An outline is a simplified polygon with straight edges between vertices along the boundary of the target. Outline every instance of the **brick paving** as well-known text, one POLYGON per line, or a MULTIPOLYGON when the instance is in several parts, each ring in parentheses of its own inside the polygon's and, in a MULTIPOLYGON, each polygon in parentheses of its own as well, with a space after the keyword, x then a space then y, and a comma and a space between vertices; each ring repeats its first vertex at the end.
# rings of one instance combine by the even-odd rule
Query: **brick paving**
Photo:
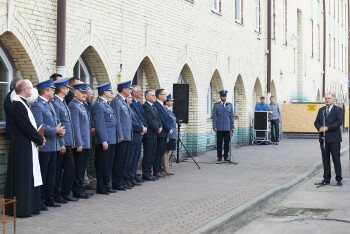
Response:
MULTIPOLYGON (((317 140, 310 140, 284 139, 278 146, 274 145, 248 146, 232 150, 238 165, 216 164, 216 151, 210 151, 203 155, 195 158, 201 167, 200 171, 191 160, 177 164, 173 163, 172 170, 176 175, 153 182, 146 182, 141 186, 125 192, 119 190, 117 194, 112 194, 108 196, 95 194, 91 199, 64 204, 62 208, 50 208, 50 210, 32 218, 22 218, 17 220, 17 233, 186 233, 190 232, 272 188, 284 184, 305 171, 313 164, 321 159, 319 145, 317 140)), ((8 224, 6 228, 9 234, 12 230, 12 225, 8 224)), ((348 143, 343 143, 341 147, 345 147, 348 143)))

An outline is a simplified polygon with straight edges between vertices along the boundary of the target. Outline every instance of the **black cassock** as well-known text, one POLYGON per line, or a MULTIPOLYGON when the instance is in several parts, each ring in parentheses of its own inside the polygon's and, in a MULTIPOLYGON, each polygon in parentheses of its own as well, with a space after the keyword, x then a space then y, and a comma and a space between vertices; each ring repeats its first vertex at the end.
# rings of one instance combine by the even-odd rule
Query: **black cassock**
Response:
MULTIPOLYGON (((41 204, 40 195, 40 186, 34 187, 33 165, 32 152, 32 146, 31 141, 39 145, 43 144, 43 138, 32 125, 28 116, 28 112, 25 106, 20 101, 13 101, 10 111, 11 117, 12 128, 10 148, 8 159, 8 163, 6 180, 4 198, 11 199, 15 196, 17 201, 16 209, 16 216, 20 217, 23 216, 27 216, 40 213, 41 204)), ((13 205, 6 205, 6 215, 13 215, 13 205)), ((24 102, 27 102, 23 99, 24 102)))

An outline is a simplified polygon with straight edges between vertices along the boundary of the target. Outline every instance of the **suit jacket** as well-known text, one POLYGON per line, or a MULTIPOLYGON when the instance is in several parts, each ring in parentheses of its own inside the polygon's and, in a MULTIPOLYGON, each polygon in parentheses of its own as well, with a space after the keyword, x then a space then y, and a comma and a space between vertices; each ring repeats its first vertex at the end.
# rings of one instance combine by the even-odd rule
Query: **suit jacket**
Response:
POLYGON ((113 110, 109 104, 104 100, 102 98, 98 97, 92 108, 92 119, 94 123, 95 129, 95 143, 98 144, 103 144, 101 143, 106 142, 109 144, 116 144, 117 142, 117 133, 116 135, 117 124, 115 114, 113 110))
POLYGON ((158 116, 158 114, 156 108, 156 107, 151 108, 153 107, 147 102, 146 101, 143 105, 143 107, 145 114, 146 120, 148 125, 148 129, 146 135, 145 133, 144 138, 149 138, 156 139, 158 134, 157 133, 160 127, 162 127, 162 124, 158 116))
POLYGON ((148 128, 148 125, 146 120, 144 111, 141 103, 134 98, 132 98, 132 103, 130 104, 130 108, 133 109, 133 110, 138 117, 142 122, 144 127, 148 128))
POLYGON ((221 102, 218 102, 214 104, 212 116, 213 126, 213 128, 217 128, 218 131, 230 131, 232 127, 233 129, 234 127, 234 115, 232 103, 226 102, 224 107, 221 102))
POLYGON ((40 152, 50 152, 59 151, 60 145, 64 145, 64 142, 61 137, 58 136, 56 132, 56 127, 60 121, 56 113, 55 109, 50 101, 46 102, 43 98, 39 96, 37 100, 32 104, 31 109, 35 119, 38 127, 43 124, 44 130, 44 135, 46 139, 45 147, 38 148, 40 152))
POLYGON ((6 96, 4 100, 3 106, 4 112, 5 110, 6 124, 6 135, 8 139, 11 139, 11 123, 10 108, 12 103, 10 98, 12 91, 12 89, 6 96))
MULTIPOLYGON (((343 123, 343 109, 335 105, 334 104, 329 114, 325 119, 325 124, 328 128, 328 130, 325 135, 326 137, 326 141, 329 143, 342 142, 342 139, 340 127, 343 123)), ((314 123, 314 125, 318 131, 323 125, 323 118, 326 114, 326 106, 323 107, 318 110, 318 114, 314 123)), ((322 142, 322 140, 323 132, 319 132, 319 141, 322 142)))
POLYGON ((143 131, 143 124, 142 122, 132 108, 130 108, 132 119, 132 125, 133 131, 132 144, 140 144, 143 138, 144 137, 139 134, 143 131))
POLYGON ((154 104, 154 105, 157 109, 159 118, 161 121, 163 127, 162 131, 158 136, 158 137, 163 138, 167 138, 167 134, 171 131, 170 121, 169 116, 167 112, 166 107, 165 107, 157 101, 154 104))
POLYGON ((90 127, 90 118, 83 104, 76 99, 74 98, 69 104, 68 106, 70 110, 73 125, 73 129, 75 136, 75 146, 78 147, 82 146, 84 150, 85 149, 90 149, 91 147, 90 134, 91 125, 90 127))
POLYGON ((74 132, 73 130, 71 116, 70 111, 68 107, 59 97, 55 96, 54 99, 50 100, 55 109, 56 112, 59 117, 60 121, 61 121, 61 125, 65 127, 66 131, 65 136, 64 134, 63 141, 65 146, 71 146, 75 145, 74 138, 74 132))
POLYGON ((126 102, 123 97, 119 94, 111 101, 111 106, 115 114, 117 126, 117 138, 123 138, 123 141, 131 141, 132 135, 132 123, 130 109, 129 105, 126 102))
POLYGON ((68 106, 69 104, 74 98, 74 94, 70 89, 68 93, 65 97, 66 103, 68 106))

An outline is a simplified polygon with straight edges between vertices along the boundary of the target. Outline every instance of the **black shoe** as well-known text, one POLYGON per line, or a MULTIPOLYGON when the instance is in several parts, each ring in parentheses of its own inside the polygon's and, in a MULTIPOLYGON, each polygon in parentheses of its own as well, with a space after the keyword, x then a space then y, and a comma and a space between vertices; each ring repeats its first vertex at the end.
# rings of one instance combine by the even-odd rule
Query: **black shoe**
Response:
POLYGON ((118 186, 113 186, 113 189, 121 191, 126 191, 127 190, 124 186, 120 185, 118 186))
POLYGON ((117 193, 117 191, 113 189, 108 189, 108 192, 111 193, 117 193))
POLYGON ((342 186, 343 184, 341 180, 338 180, 337 182, 337 186, 342 186))
POLYGON ((95 194, 92 192, 90 192, 86 190, 85 192, 84 190, 84 194, 88 195, 89 196, 93 196, 95 194))
POLYGON ((156 180, 159 180, 159 178, 151 175, 150 177, 156 180))
POLYGON ((17 216, 17 218, 24 218, 33 217, 33 214, 27 214, 29 215, 17 216))
POLYGON ((84 199, 88 199, 90 197, 86 194, 84 193, 81 193, 77 194, 73 194, 73 197, 84 199))
POLYGON ((124 185, 121 185, 127 189, 131 189, 134 188, 128 185, 124 184, 122 184, 124 185))
POLYGON ((275 142, 275 145, 278 145, 279 143, 280 142, 275 142))
POLYGON ((47 206, 45 205, 41 205, 41 211, 48 211, 49 210, 47 206))
POLYGON ((70 195, 66 195, 68 196, 63 196, 63 200, 64 199, 67 201, 78 201, 79 199, 80 198, 75 198, 70 195))
POLYGON ((217 161, 220 161, 218 162, 222 161, 222 158, 218 158, 217 161))
POLYGON ((135 181, 139 183, 141 183, 145 182, 145 180, 141 178, 136 178, 135 181))
POLYGON ((60 204, 56 202, 54 202, 46 204, 48 207, 61 207, 61 205, 60 204))
POLYGON ((63 197, 59 197, 54 200, 58 203, 65 204, 67 203, 67 199, 66 201, 63 197))
POLYGON ((229 161, 229 159, 228 158, 224 158, 224 161, 229 161))
POLYGON ((97 195, 98 194, 109 195, 110 193, 111 192, 105 191, 98 191, 96 190, 97 195))
POLYGON ((155 179, 153 177, 149 176, 144 176, 143 179, 147 181, 155 181, 155 179))
POLYGON ((330 184, 330 181, 323 180, 319 183, 315 183, 315 185, 319 185, 322 186, 330 184))

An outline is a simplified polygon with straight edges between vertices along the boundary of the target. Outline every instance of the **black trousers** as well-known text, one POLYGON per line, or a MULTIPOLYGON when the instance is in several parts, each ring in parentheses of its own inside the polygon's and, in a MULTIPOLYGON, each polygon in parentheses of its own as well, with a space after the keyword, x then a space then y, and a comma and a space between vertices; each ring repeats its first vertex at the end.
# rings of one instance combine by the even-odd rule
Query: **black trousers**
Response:
POLYGON ((328 143, 326 140, 325 146, 325 150, 323 150, 323 144, 321 141, 320 144, 321 148, 324 171, 323 177, 325 181, 330 181, 331 177, 331 176, 330 153, 332 156, 333 162, 336 175, 336 179, 337 181, 342 180, 342 171, 340 157, 340 151, 341 145, 340 147, 340 142, 332 143, 328 143))
POLYGON ((156 152, 157 143, 157 139, 155 138, 144 138, 143 140, 144 156, 143 154, 142 165, 142 176, 146 176, 147 177, 151 175, 152 173, 152 167, 154 160, 156 152))
POLYGON ((126 173, 127 161, 129 149, 130 141, 123 141, 115 145, 115 155, 113 163, 112 176, 112 183, 113 187, 119 186, 124 184, 124 180, 126 173))
POLYGON ((125 181, 130 181, 128 182, 134 181, 133 174, 132 175, 133 168, 133 164, 136 159, 136 153, 138 145, 138 144, 132 141, 131 140, 129 148, 129 152, 127 160, 127 169, 125 177, 125 181))
POLYGON ((40 165, 43 184, 41 187, 41 205, 49 204, 54 202, 53 195, 54 188, 55 182, 57 158, 57 151, 53 151, 55 152, 39 152, 39 159, 40 165))
POLYGON ((84 182, 85 169, 87 166, 87 161, 88 157, 89 149, 84 149, 80 152, 76 152, 78 151, 75 149, 73 151, 73 155, 75 167, 75 171, 73 185, 72 187, 73 195, 85 192, 85 190, 83 186, 84 182))
POLYGON ((270 120, 271 124, 271 141, 274 142, 279 142, 279 138, 278 140, 279 134, 279 119, 272 119, 274 120, 270 120))
POLYGON ((230 131, 217 131, 217 157, 220 159, 222 159, 222 144, 224 140, 224 158, 227 159, 228 157, 229 149, 230 135, 230 131))
POLYGON ((94 163, 95 161, 95 165, 97 181, 96 191, 104 193, 109 191, 110 189, 110 185, 109 185, 112 168, 115 152, 115 144, 110 144, 108 145, 108 149, 104 152, 102 144, 98 144, 95 153, 96 153, 94 163))
POLYGON ((155 173, 162 172, 162 160, 166 147, 166 138, 159 138, 158 136, 157 141, 156 153, 155 158, 153 164, 153 172, 155 173))
POLYGON ((73 183, 75 171, 75 166, 73 156, 73 151, 71 146, 66 146, 66 153, 62 155, 58 151, 57 155, 56 174, 54 193, 54 197, 57 198, 61 196, 65 197, 66 196, 70 195, 73 183))

